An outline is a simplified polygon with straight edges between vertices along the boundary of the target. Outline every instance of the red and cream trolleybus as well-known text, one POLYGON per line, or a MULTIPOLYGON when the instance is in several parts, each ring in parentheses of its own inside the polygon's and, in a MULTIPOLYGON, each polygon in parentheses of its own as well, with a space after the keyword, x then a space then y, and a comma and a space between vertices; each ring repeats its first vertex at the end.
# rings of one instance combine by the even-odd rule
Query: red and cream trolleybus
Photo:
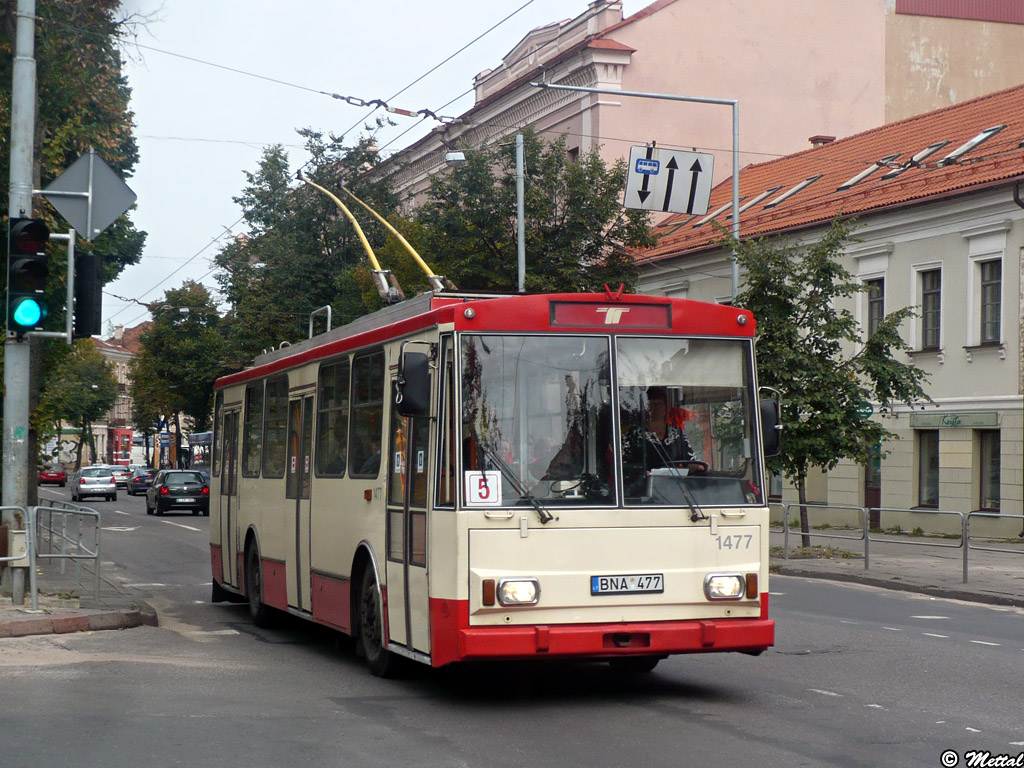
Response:
POLYGON ((754 347, 755 321, 749 312, 729 306, 629 294, 469 295, 435 290, 256 359, 252 367, 217 381, 211 489, 211 552, 214 600, 247 599, 255 623, 264 624, 277 612, 291 613, 356 637, 373 673, 386 676, 408 658, 437 667, 469 660, 587 658, 642 672, 670 654, 733 651, 756 654, 773 645, 774 625, 768 614, 768 510, 764 484, 764 453, 777 443, 778 402, 757 397, 754 347))

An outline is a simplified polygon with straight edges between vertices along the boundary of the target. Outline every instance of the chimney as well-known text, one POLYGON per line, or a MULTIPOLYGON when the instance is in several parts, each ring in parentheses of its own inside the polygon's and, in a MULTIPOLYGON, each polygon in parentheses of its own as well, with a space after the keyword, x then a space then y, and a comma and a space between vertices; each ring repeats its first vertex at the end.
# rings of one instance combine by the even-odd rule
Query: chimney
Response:
POLYGON ((821 135, 810 136, 808 139, 812 146, 816 148, 834 142, 836 138, 835 136, 821 135))
POLYGON ((124 334, 124 325, 119 325, 115 327, 113 336, 116 341, 120 341, 123 340, 124 334))

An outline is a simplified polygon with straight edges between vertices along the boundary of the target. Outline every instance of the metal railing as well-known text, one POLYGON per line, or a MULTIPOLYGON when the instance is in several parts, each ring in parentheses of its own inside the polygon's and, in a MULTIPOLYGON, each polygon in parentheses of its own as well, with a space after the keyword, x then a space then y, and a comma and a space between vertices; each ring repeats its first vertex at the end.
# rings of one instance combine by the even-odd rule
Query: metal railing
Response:
MULTIPOLYGON (((61 574, 66 573, 67 562, 72 561, 75 567, 75 582, 81 586, 85 561, 94 561, 93 576, 95 597, 99 600, 101 575, 100 542, 100 513, 90 508, 59 501, 52 501, 47 504, 30 508, 35 545, 34 561, 59 560, 61 574)), ((32 581, 33 609, 37 600, 36 568, 32 565, 32 581)))
POLYGON ((860 516, 859 529, 855 535, 820 529, 810 530, 806 533, 801 530, 795 531, 799 536, 858 541, 864 541, 864 569, 868 570, 870 566, 870 543, 897 543, 905 545, 962 550, 962 583, 969 583, 969 554, 970 550, 1024 555, 1024 548, 1015 549, 1003 547, 983 546, 971 543, 970 524, 973 519, 986 519, 999 520, 1018 519, 1024 521, 1024 515, 1018 515, 989 512, 965 512, 919 508, 909 508, 863 507, 792 502, 774 506, 781 507, 783 514, 784 560, 789 561, 790 512, 793 508, 811 510, 829 510, 855 512, 860 516), (891 536, 872 534, 870 527, 870 512, 906 513, 912 515, 942 515, 960 517, 960 539, 955 543, 931 540, 912 540, 904 537, 896 541, 891 536))

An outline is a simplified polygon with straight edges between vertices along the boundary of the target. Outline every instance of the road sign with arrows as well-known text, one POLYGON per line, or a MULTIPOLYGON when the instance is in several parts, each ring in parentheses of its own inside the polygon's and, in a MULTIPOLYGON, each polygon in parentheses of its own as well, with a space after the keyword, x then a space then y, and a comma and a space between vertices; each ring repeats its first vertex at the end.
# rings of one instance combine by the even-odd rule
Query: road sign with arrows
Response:
POLYGON ((624 205, 628 208, 703 215, 707 213, 713 174, 713 155, 704 153, 675 151, 651 146, 635 146, 631 148, 624 205))

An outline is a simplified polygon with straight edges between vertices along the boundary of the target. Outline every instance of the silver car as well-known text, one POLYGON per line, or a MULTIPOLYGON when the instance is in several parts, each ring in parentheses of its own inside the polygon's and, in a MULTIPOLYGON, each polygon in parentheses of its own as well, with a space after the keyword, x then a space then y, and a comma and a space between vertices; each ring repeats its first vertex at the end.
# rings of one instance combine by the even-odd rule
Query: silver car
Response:
POLYGON ((112 469, 106 466, 92 466, 83 468, 73 474, 70 481, 72 501, 78 502, 89 496, 102 496, 112 501, 117 501, 117 484, 112 469))
POLYGON ((132 473, 128 466, 120 465, 111 466, 111 469, 115 478, 116 486, 126 488, 132 473))

